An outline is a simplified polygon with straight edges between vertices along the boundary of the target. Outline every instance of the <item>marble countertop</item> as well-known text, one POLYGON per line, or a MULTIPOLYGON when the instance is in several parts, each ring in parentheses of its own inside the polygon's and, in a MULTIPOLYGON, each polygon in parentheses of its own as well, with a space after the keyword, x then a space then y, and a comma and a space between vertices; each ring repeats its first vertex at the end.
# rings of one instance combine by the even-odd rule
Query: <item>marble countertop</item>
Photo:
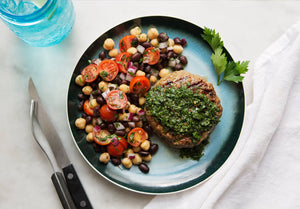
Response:
POLYGON ((300 20, 300 2, 291 1, 183 1, 132 1, 92 1, 74 0, 76 19, 74 27, 69 36, 57 46, 45 48, 34 48, 21 41, 0 21, 0 63, 1 81, 0 142, 0 208, 43 208, 47 209, 62 208, 50 178, 52 170, 45 156, 32 137, 30 130, 29 115, 29 98, 27 89, 29 77, 32 77, 38 89, 45 106, 49 113, 61 138, 68 154, 76 169, 94 208, 121 208, 125 209, 142 208, 154 197, 150 195, 138 194, 118 187, 101 177, 85 162, 74 144, 67 124, 66 105, 66 98, 69 81, 74 68, 82 54, 91 43, 104 32, 117 24, 136 17, 152 15, 163 15, 172 16, 184 19, 198 25, 214 28, 220 33, 225 45, 235 60, 250 60, 250 70, 244 81, 245 91, 247 104, 251 103, 252 95, 252 87, 251 70, 254 66, 255 61, 263 51, 292 25, 300 20))

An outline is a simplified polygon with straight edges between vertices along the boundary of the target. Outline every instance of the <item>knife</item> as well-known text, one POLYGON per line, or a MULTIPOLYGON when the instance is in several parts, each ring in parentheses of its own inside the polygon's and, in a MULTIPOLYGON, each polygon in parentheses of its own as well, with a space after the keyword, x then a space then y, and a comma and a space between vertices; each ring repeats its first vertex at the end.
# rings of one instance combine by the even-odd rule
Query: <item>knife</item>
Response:
POLYGON ((31 101, 31 107, 30 111, 32 127, 33 136, 41 147, 47 156, 51 164, 54 171, 51 177, 53 183, 64 208, 76 209, 92 209, 91 204, 81 183, 76 171, 73 165, 70 161, 67 155, 60 138, 55 129, 55 128, 42 104, 42 103, 35 86, 31 78, 30 77, 28 89, 31 101), (33 119, 35 118, 48 143, 43 143, 43 145, 48 145, 49 149, 43 148, 42 144, 38 141, 33 129, 33 119), (55 159, 52 159, 51 156, 54 156, 55 159), (62 170, 63 174, 59 171, 62 170))

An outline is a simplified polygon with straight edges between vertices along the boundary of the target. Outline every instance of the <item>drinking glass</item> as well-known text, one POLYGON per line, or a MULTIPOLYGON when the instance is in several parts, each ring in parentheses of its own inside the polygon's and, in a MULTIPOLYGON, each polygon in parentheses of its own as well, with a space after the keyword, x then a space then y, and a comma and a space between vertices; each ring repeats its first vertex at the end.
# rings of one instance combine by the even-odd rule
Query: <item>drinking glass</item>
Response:
POLYGON ((73 5, 71 0, 0 0, 0 17, 9 28, 12 31, 21 39, 25 42, 33 46, 42 47, 51 46, 60 43, 70 32, 74 23, 75 17, 73 5))

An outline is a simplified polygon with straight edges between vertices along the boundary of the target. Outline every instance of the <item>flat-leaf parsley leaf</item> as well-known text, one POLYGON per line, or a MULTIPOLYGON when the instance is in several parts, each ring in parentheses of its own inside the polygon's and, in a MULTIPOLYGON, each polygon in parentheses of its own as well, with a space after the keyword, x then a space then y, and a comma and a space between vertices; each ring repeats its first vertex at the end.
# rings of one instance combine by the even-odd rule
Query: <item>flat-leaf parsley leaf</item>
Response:
POLYGON ((239 62, 229 61, 228 63, 226 55, 223 51, 224 46, 219 34, 213 29, 209 29, 211 28, 204 27, 203 34, 201 35, 204 40, 209 44, 213 51, 211 58, 213 64, 217 75, 217 79, 218 85, 224 80, 236 82, 237 83, 242 81, 244 77, 239 74, 244 74, 248 71, 248 67, 249 61, 241 61, 243 62, 237 61, 239 62), (221 80, 221 78, 222 73, 223 74, 223 78, 221 80))

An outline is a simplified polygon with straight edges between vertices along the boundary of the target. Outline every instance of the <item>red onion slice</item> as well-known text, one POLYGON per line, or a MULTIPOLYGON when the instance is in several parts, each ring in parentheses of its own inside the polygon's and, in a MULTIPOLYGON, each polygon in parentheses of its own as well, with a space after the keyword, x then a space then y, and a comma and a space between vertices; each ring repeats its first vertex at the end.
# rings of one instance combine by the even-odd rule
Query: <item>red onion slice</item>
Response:
POLYGON ((128 157, 131 161, 132 160, 135 158, 135 154, 134 153, 130 153, 129 155, 128 153, 128 157))

